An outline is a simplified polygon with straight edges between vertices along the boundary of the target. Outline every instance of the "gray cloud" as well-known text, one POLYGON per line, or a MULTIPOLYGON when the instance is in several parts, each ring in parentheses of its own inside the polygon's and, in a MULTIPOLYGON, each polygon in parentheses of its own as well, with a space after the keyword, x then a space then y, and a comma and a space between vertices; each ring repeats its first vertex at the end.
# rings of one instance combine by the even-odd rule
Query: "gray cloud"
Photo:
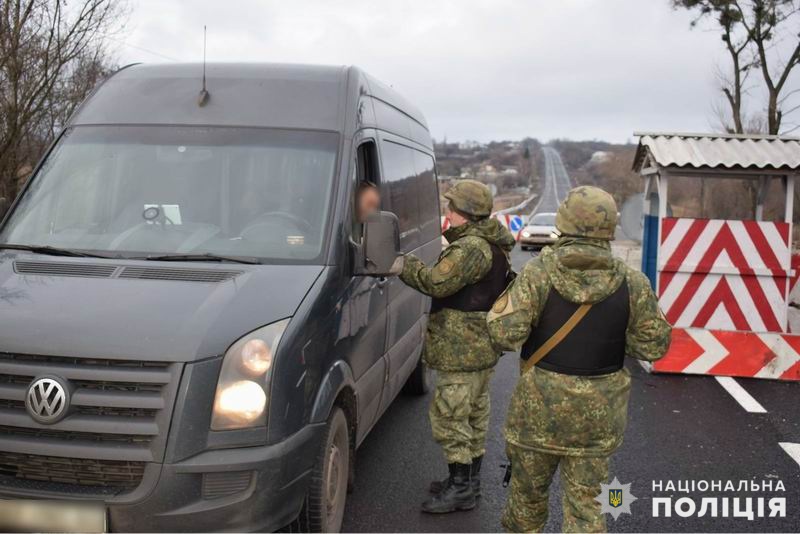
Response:
POLYGON ((202 25, 209 25, 208 61, 266 61, 358 65, 397 89, 423 109, 436 138, 489 140, 520 137, 628 140, 634 130, 708 131, 715 97, 714 62, 723 57, 717 33, 689 30, 690 14, 670 10, 668 0, 433 0, 394 2, 323 0, 296 1, 212 0, 131 0, 131 17, 118 52, 120 62, 180 60, 193 62, 202 58, 202 25))

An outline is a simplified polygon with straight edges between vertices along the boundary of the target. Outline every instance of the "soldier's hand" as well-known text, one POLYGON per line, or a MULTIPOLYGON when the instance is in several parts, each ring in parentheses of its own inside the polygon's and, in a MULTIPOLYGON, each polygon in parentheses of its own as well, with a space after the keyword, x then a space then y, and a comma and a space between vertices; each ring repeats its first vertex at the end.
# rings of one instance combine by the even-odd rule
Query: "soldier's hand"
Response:
POLYGON ((392 266, 390 269, 390 274, 395 275, 400 275, 403 271, 405 263, 405 257, 406 256, 402 255, 397 257, 394 261, 392 266))

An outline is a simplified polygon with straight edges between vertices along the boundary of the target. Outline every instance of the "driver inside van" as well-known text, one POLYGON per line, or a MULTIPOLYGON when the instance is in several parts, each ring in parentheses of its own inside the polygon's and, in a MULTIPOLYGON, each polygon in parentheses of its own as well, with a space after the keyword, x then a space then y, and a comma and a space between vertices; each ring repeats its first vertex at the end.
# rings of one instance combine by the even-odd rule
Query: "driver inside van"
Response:
POLYGON ((356 201, 357 221, 361 224, 365 223, 368 215, 379 211, 381 201, 379 188, 375 183, 368 181, 362 181, 357 185, 356 196, 356 201))

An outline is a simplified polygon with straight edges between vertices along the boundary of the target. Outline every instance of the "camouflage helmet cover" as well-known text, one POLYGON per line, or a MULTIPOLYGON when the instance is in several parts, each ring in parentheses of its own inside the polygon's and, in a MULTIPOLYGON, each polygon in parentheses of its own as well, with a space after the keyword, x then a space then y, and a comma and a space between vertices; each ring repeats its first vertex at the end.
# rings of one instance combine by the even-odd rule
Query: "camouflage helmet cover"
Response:
POLYGON ((451 205, 460 212, 477 217, 485 217, 490 216, 493 208, 493 197, 489 188, 484 184, 475 180, 465 179, 456 182, 444 195, 445 198, 451 201, 451 205))
POLYGON ((591 186, 580 186, 569 191, 567 197, 558 208, 555 225, 558 231, 563 235, 585 237, 608 240, 613 240, 618 216, 616 203, 611 195, 602 189, 591 186))

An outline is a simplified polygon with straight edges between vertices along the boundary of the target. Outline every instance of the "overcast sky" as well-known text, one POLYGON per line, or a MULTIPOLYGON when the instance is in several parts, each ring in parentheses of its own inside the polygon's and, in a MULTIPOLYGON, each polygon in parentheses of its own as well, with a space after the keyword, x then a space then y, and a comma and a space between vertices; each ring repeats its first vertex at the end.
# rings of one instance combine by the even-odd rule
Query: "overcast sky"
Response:
POLYGON ((626 142, 635 130, 708 131, 714 123, 712 106, 717 96, 713 65, 724 56, 718 33, 689 29, 691 14, 671 10, 669 0, 424 0, 420 1, 314 0, 130 0, 130 18, 119 40, 112 42, 121 65, 132 62, 195 61, 202 60, 202 26, 208 24, 208 61, 255 61, 358 65, 404 94, 422 109, 436 139, 486 141, 534 136, 544 141, 558 137, 626 142))

